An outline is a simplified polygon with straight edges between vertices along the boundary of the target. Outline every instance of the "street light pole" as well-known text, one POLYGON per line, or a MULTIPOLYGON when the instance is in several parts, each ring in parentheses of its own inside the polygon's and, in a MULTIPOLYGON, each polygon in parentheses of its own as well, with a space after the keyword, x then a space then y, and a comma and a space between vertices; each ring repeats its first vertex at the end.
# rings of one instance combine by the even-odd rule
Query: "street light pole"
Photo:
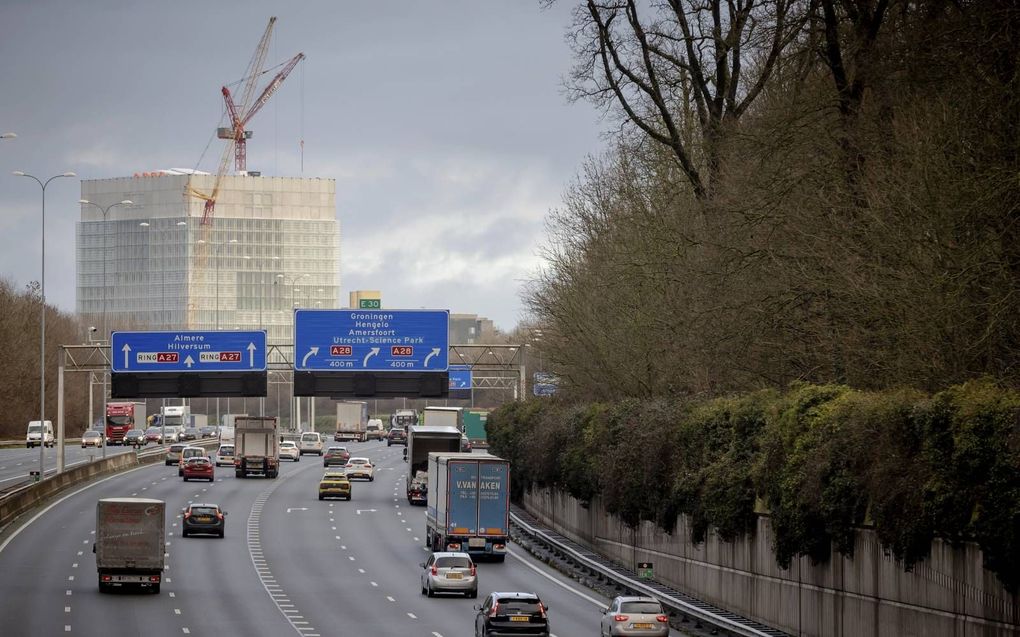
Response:
MULTIPOLYGON (((292 393, 291 406, 292 426, 296 431, 300 431, 300 399, 293 395, 293 380, 292 383, 292 393)), ((293 277, 289 277, 281 273, 276 275, 278 279, 282 280, 286 285, 289 280, 292 290, 292 299, 291 310, 292 322, 294 317, 295 306, 294 295, 296 290, 293 286, 302 278, 309 276, 307 273, 293 277)))
MULTIPOLYGON (((40 185, 42 197, 41 220, 41 269, 40 292, 41 316, 40 349, 40 437, 39 481, 43 481, 44 475, 45 425, 45 320, 46 310, 45 287, 45 193, 47 185, 56 178, 77 176, 74 172, 67 172, 50 177, 44 182, 32 175, 27 174, 22 171, 13 171, 14 176, 28 177, 34 180, 40 185)), ((58 444, 63 444, 62 438, 58 444)))

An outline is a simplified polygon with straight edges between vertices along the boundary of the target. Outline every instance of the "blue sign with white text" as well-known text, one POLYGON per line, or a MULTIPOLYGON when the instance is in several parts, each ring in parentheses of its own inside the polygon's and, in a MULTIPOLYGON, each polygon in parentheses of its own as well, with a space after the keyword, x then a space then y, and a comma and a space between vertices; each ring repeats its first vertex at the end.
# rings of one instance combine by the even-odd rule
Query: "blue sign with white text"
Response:
POLYGON ((446 371, 448 367, 449 341, 449 310, 367 310, 353 309, 331 310, 310 310, 300 309, 295 311, 294 327, 295 371, 446 371))
POLYGON ((232 372, 263 371, 267 370, 266 331, 142 331, 134 332, 125 331, 111 333, 111 371, 123 373, 170 372, 232 372))
POLYGON ((449 390, 470 390, 472 386, 472 374, 470 366, 464 365, 451 365, 449 368, 449 390))

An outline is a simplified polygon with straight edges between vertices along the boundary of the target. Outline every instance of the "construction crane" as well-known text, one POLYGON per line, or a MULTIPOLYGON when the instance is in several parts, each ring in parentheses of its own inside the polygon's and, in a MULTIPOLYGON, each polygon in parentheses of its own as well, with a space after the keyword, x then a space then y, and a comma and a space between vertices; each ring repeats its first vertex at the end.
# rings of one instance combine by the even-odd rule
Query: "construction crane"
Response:
POLYGON ((242 80, 244 84, 240 101, 235 101, 228 87, 224 85, 221 90, 231 126, 217 129, 217 137, 227 140, 216 175, 212 191, 208 193, 201 192, 190 185, 190 179, 186 189, 186 194, 205 201, 201 225, 211 225, 216 202, 223 176, 225 175, 233 154, 236 172, 246 171, 246 140, 252 136, 252 132, 245 129, 246 125, 260 109, 264 106, 299 62, 306 56, 300 52, 284 64, 258 96, 254 99, 258 79, 263 73, 263 67, 276 17, 271 17, 267 26, 251 59, 245 76, 242 80))

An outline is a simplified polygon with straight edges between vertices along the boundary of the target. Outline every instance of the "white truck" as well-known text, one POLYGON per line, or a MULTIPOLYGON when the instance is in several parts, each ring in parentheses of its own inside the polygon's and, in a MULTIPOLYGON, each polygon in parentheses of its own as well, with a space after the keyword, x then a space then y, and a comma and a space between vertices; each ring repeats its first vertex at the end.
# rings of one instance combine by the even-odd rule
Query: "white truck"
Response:
POLYGON ((99 591, 104 594, 116 587, 139 586, 159 594, 162 573, 165 567, 165 503, 160 500, 144 498, 123 497, 100 499, 97 504, 95 542, 93 546, 98 574, 99 591))
POLYGON ((425 408, 423 414, 423 425, 428 426, 446 426, 455 427, 463 433, 464 429, 463 408, 459 407, 434 407, 430 406, 425 408))
POLYGON ((235 476, 239 478, 260 475, 270 478, 277 478, 279 469, 279 441, 277 419, 273 417, 237 417, 234 421, 234 440, 235 476))
POLYGON ((355 401, 338 401, 337 405, 336 430, 333 440, 338 442, 346 440, 362 442, 366 441, 366 430, 368 419, 368 403, 355 401))

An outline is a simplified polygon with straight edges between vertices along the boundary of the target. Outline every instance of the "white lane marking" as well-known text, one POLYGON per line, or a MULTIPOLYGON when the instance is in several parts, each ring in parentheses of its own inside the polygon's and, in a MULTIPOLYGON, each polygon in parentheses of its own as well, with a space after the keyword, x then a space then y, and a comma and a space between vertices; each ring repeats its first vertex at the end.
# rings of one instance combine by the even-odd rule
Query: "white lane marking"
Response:
POLYGON ((182 627, 182 633, 185 634, 190 634, 190 632, 189 628, 185 627, 182 627))
POLYGON ((78 551, 77 554, 78 556, 82 556, 83 555, 83 551, 78 551))
POLYGON ((365 572, 366 571, 362 568, 360 568, 358 569, 359 573, 364 574, 365 572))
POLYGON ((175 608, 174 611, 175 614, 177 615, 181 615, 181 611, 179 608, 175 608))
POLYGON ((68 581, 74 581, 74 577, 73 575, 68 577, 68 581))
POLYGON ((351 561, 355 561, 355 557, 351 556, 348 556, 348 559, 351 561))
POLYGON ((67 589, 66 592, 66 596, 72 596, 72 591, 71 589, 67 589))
POLYGON ((407 616, 412 619, 417 619, 416 615, 410 612, 406 612, 407 616))
POLYGON ((78 568, 78 563, 73 563, 72 566, 72 568, 78 568))
POLYGON ((175 593, 173 592, 169 592, 169 597, 173 598, 175 597, 175 593))
POLYGON ((433 637, 444 637, 440 633, 433 631, 432 634, 433 637))
POLYGON ((587 595, 579 590, 564 583, 552 576, 546 573, 539 568, 531 564, 522 557, 516 550, 508 549, 508 554, 517 559, 524 565, 564 589, 573 593, 579 597, 603 609, 608 605, 604 602, 587 595))
POLYGON ((387 600, 391 602, 395 602, 395 599, 391 596, 387 596, 387 600))
POLYGON ((65 632, 70 632, 71 630, 71 626, 69 625, 65 625, 64 628, 65 632))
POLYGON ((341 545, 340 549, 345 550, 347 549, 346 545, 341 545))
POLYGON ((377 582, 371 581, 370 584, 374 587, 378 587, 378 586, 377 582))
POLYGON ((65 610, 64 608, 65 613, 70 613, 71 611, 71 607, 69 606, 65 606, 65 610))
POLYGON ((417 543, 420 542, 420 538, 414 536, 413 541, 417 543))

